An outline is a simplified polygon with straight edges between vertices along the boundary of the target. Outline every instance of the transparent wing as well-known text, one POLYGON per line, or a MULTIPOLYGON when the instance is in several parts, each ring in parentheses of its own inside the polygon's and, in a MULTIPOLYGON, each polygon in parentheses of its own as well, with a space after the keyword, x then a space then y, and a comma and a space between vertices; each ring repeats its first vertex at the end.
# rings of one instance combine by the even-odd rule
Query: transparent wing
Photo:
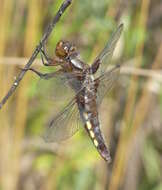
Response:
MULTIPOLYGON (((59 101, 67 99, 65 100, 68 100, 72 98, 77 91, 79 91, 82 85, 80 81, 78 80, 76 80, 76 72, 74 77, 74 73, 61 73, 56 75, 55 75, 52 77, 47 78, 49 79, 40 78, 40 79, 37 84, 37 90, 41 97, 46 98, 46 100, 53 101, 59 100, 59 101), (69 87, 69 83, 73 83, 73 87, 74 85, 76 90, 74 90, 70 85, 69 87)), ((78 77, 78 74, 77 75, 78 77)))
POLYGON ((96 58, 92 65, 92 67, 94 66, 95 68, 95 64, 99 64, 99 68, 97 72, 97 73, 102 74, 106 71, 108 65, 110 64, 113 53, 117 43, 119 39, 123 29, 123 24, 120 24, 116 30, 112 35, 110 39, 108 41, 105 47, 104 48, 96 58))
POLYGON ((44 117, 43 124, 48 118, 48 122, 50 120, 46 128, 43 136, 46 141, 49 142, 56 142, 64 140, 72 136, 79 128, 80 124, 79 119, 80 121, 80 116, 76 101, 76 98, 71 99, 73 98, 71 97, 76 97, 76 94, 78 94, 82 89, 82 83, 78 80, 76 80, 76 74, 74 78, 74 73, 60 73, 55 74, 49 73, 51 74, 43 75, 47 78, 41 78, 38 83, 37 86, 37 95, 36 101, 38 102, 37 105, 40 106, 40 110, 43 110, 44 117), (73 88, 69 86, 69 82, 71 83, 79 89, 77 91, 71 89, 73 88), (50 113, 59 113, 55 115, 55 116, 49 119, 50 113), (57 111, 61 109, 63 111, 59 112, 57 111), (66 108, 63 106, 67 104, 66 108))
POLYGON ((113 85, 117 80, 119 76, 120 70, 120 66, 118 65, 114 66, 113 68, 106 72, 102 75, 96 79, 96 83, 98 84, 97 91, 97 101, 98 105, 100 105, 102 101, 106 94, 110 91, 113 86, 113 85))
POLYGON ((52 119, 47 127, 43 136, 46 142, 58 142, 66 139, 71 137, 72 136, 79 130, 80 126, 80 116, 77 104, 75 98, 74 99, 70 101, 66 107, 52 119))

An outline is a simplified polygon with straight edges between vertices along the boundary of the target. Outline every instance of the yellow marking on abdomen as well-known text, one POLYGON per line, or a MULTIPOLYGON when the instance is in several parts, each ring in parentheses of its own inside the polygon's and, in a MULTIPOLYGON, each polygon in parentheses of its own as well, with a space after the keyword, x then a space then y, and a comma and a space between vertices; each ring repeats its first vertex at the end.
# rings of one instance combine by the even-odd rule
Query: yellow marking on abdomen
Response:
POLYGON ((95 138, 94 141, 93 141, 95 146, 98 147, 98 142, 95 138))
POLYGON ((91 138, 94 138, 95 136, 94 132, 91 130, 89 131, 91 138))
POLYGON ((83 115, 86 121, 86 126, 88 129, 89 131, 92 127, 92 126, 90 122, 89 120, 88 122, 89 117, 88 119, 88 115, 85 111, 83 114, 83 115))
MULTIPOLYGON (((86 126, 89 131, 89 133, 91 137, 93 140, 93 142, 96 147, 98 147, 99 143, 98 142, 95 138, 95 134, 94 133, 91 129, 92 127, 92 123, 91 125, 90 121, 86 121, 86 126)), ((85 120, 86 120, 90 119, 88 118, 88 114, 85 112, 83 113, 85 120)))
POLYGON ((92 126, 89 120, 88 122, 87 120, 86 125, 86 126, 88 129, 89 131, 92 127, 92 126))

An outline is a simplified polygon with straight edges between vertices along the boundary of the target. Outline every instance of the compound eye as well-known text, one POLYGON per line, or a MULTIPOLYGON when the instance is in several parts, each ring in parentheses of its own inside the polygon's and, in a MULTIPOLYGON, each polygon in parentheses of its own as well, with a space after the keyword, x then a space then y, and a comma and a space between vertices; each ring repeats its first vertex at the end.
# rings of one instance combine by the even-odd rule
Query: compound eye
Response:
POLYGON ((64 49, 67 53, 68 50, 68 47, 66 46, 65 45, 64 49))

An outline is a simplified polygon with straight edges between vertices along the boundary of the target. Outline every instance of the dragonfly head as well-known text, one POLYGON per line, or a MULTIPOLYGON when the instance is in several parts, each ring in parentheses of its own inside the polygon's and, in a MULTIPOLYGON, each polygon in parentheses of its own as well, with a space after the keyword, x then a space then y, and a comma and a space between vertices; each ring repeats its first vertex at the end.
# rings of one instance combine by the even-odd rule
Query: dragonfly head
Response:
POLYGON ((76 47, 71 43, 70 42, 61 40, 62 41, 60 41, 57 43, 55 51, 57 57, 58 56, 60 58, 64 58, 62 59, 66 58, 72 54, 74 54, 76 51, 76 47))

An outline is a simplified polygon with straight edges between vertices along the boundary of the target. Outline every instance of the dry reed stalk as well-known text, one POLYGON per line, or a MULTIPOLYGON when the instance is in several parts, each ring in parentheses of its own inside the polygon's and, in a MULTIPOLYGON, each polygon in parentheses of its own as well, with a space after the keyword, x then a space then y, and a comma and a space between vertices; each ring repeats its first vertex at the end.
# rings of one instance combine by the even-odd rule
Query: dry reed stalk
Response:
MULTIPOLYGON (((142 94, 136 106, 134 117, 132 123, 132 129, 129 140, 129 148, 127 152, 130 156, 128 157, 132 159, 130 160, 135 162, 131 162, 131 164, 129 159, 129 164, 131 165, 131 170, 132 168, 134 172, 138 172, 139 168, 137 167, 139 160, 135 157, 139 157, 140 151, 140 145, 145 139, 147 135, 149 130, 150 130, 145 123, 146 119, 150 116, 150 112, 152 109, 153 104, 151 103, 155 102, 155 98, 157 98, 156 90, 150 90, 150 81, 152 84, 152 80, 148 79, 143 89, 142 94), (138 147, 138 150, 135 150, 135 145, 137 149, 138 147), (143 128, 140 126, 144 126, 144 128, 143 128)), ((156 57, 152 65, 152 68, 156 69, 160 68, 161 65, 160 65, 162 58, 162 44, 161 47, 160 47, 156 57)), ((132 189, 137 189, 136 184, 134 179, 131 180, 133 181, 127 181, 127 178, 126 180, 128 185, 127 188, 132 189)), ((128 168, 127 175, 129 175, 128 172, 129 174, 130 165, 128 168)), ((136 177, 138 178, 139 173, 135 173, 136 177)))
MULTIPOLYGON (((24 133, 27 116, 28 104, 27 90, 30 83, 30 79, 27 75, 24 79, 22 84, 18 90, 16 100, 15 119, 13 127, 14 127, 13 132, 14 130, 13 149, 13 154, 12 152, 13 158, 13 172, 15 180, 14 179, 13 190, 18 188, 17 187, 17 183, 19 178, 20 170, 20 166, 19 164, 21 160, 21 156, 22 150, 21 151, 22 146, 22 142, 24 137, 24 133)), ((37 36, 39 28, 39 22, 41 13, 40 8, 40 2, 37 0, 33 0, 35 1, 30 1, 26 2, 28 7, 28 15, 27 19, 26 30, 24 38, 24 55, 27 56, 31 55, 32 51, 33 50, 37 40, 37 36)))
MULTIPOLYGON (((0 158, 1 156, 0 163, 1 172, 0 170, 1 185, 0 183, 2 189, 8 190, 12 189, 12 176, 10 172, 10 165, 11 167, 10 158, 10 152, 11 148, 10 133, 9 123, 10 117, 9 112, 9 108, 2 110, 4 111, 0 113, 0 158)), ((1 43, 0 48, 0 56, 3 56, 5 53, 9 36, 9 29, 11 25, 11 21, 10 23, 13 7, 13 1, 7 0, 1 2, 0 19, 0 39, 1 43)), ((13 68, 9 68, 5 65, 1 65, 0 68, 0 83, 1 81, 0 90, 0 97, 2 98, 6 90, 11 79, 9 76, 13 75, 13 68)))
MULTIPOLYGON (((152 91, 150 91, 150 87, 153 88, 149 85, 153 85, 151 80, 148 80, 146 84, 144 89, 143 90, 141 97, 138 102, 136 108, 135 113, 132 124, 133 128, 132 133, 133 137, 136 133, 136 132, 138 129, 142 124, 146 116, 150 109, 151 104, 149 103, 152 102, 152 98, 154 97, 154 90, 152 91), (140 111, 143 110, 142 112, 140 111), (140 113, 142 114, 137 114, 140 113)), ((159 69, 161 67, 162 55, 162 44, 161 44, 158 52, 154 62, 152 65, 152 69, 159 69)))
MULTIPOLYGON (((123 180, 124 175, 126 166, 126 163, 129 155, 128 154, 128 149, 130 137, 130 135, 132 128, 131 123, 133 115, 133 110, 135 105, 135 101, 137 93, 138 87, 138 77, 136 76, 132 76, 129 89, 128 92, 128 98, 124 114, 121 129, 122 127, 122 129, 119 140, 116 154, 113 166, 112 174, 110 183, 109 188, 109 189, 114 190, 118 190, 123 180)), ((142 0, 139 20, 138 27, 142 28, 145 32, 146 28, 146 23, 148 14, 148 10, 150 2, 149 0, 142 0)), ((141 43, 137 45, 135 55, 137 57, 139 57, 139 62, 138 60, 136 67, 140 67, 142 63, 142 56, 143 52, 144 42, 142 41, 141 43)))

